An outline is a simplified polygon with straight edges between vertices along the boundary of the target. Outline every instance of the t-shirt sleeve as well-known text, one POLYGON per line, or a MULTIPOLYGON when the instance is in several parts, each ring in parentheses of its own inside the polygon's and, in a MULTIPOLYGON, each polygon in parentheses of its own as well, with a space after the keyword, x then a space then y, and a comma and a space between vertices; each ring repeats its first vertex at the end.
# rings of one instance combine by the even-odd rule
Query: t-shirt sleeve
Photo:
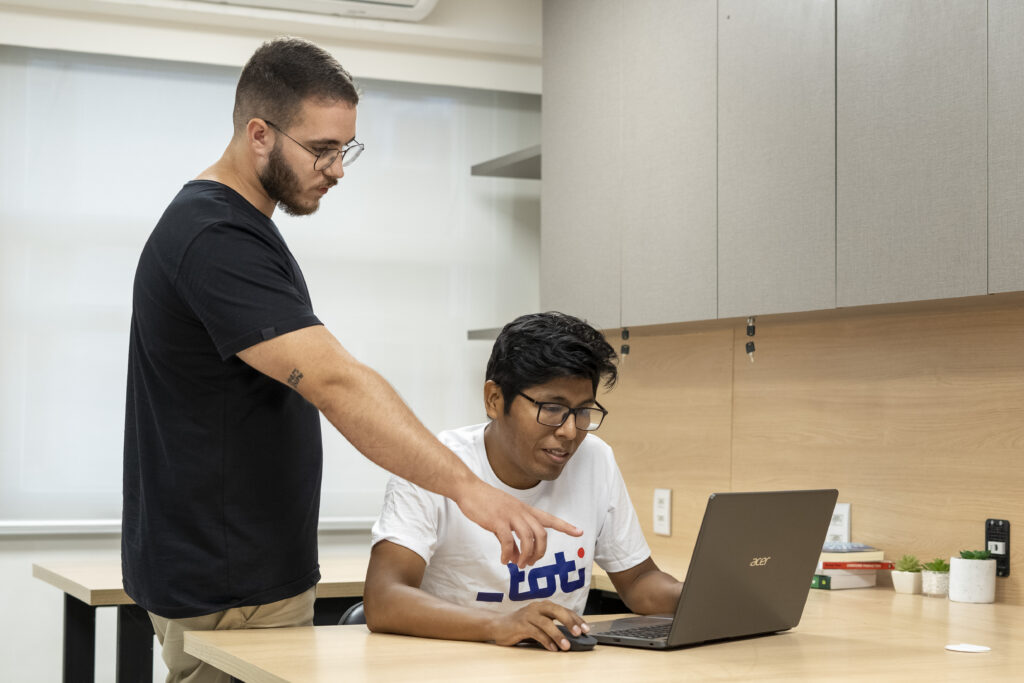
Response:
POLYGON ((606 572, 618 572, 630 569, 647 559, 651 554, 621 474, 611 455, 609 454, 610 471, 607 479, 609 484, 608 507, 596 542, 595 560, 606 572))
POLYGON ((175 280, 176 289, 207 330, 221 357, 225 359, 255 344, 298 329, 320 324, 304 291, 305 285, 295 281, 301 276, 281 249, 267 242, 265 238, 237 226, 218 224, 207 228, 193 241, 181 262, 175 280))
POLYGON ((387 485, 381 513, 371 530, 371 546, 385 539, 418 553, 428 565, 437 547, 438 541, 441 535, 441 519, 444 500, 441 496, 425 490, 397 476, 392 476, 387 485))

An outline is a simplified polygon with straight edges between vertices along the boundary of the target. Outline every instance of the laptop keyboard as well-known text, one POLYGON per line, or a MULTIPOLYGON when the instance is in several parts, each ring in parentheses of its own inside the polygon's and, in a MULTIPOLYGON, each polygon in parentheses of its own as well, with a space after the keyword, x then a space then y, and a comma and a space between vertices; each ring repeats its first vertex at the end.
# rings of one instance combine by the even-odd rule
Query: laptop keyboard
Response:
POLYGON ((626 637, 645 639, 652 639, 667 638, 671 629, 672 623, 666 623, 664 624, 656 624, 647 626, 619 629, 608 631, 601 635, 609 636, 626 637))

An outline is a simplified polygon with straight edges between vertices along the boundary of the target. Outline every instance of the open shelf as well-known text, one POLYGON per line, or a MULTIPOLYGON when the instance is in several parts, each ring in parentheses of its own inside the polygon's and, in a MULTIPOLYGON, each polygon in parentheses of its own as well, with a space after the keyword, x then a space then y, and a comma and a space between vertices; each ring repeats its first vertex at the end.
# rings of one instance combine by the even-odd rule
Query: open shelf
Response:
POLYGON ((471 166, 471 175, 478 176, 500 177, 524 179, 541 179, 541 147, 539 144, 471 166))

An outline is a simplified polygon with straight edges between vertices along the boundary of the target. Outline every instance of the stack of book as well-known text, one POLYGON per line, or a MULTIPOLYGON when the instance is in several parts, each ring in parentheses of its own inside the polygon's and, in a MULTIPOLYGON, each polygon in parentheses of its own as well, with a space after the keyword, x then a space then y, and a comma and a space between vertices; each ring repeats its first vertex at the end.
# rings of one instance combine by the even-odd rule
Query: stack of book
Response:
POLYGON ((831 590, 852 588, 871 587, 877 584, 877 570, 891 570, 894 566, 893 562, 884 559, 884 551, 860 544, 844 544, 837 547, 826 546, 820 557, 819 562, 811 583, 812 588, 831 590))

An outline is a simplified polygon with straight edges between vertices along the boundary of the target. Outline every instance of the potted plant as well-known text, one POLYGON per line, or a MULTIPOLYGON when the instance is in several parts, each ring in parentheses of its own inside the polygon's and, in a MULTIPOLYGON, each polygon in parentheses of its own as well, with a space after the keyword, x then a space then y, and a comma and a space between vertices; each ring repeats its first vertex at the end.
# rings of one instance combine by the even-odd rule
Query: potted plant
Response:
POLYGON ((973 603, 989 603, 994 602, 995 595, 996 559, 990 558, 990 550, 976 550, 974 551, 961 551, 959 558, 953 557, 950 561, 949 592, 949 599, 953 601, 973 603))
POLYGON ((921 564, 917 557, 913 555, 906 554, 896 561, 895 566, 891 573, 894 588, 897 593, 914 594, 921 593, 922 589, 922 585, 921 564))
POLYGON ((922 566, 922 591, 924 595, 939 597, 944 597, 948 594, 949 586, 949 574, 950 564, 945 560, 941 558, 936 558, 922 566))

